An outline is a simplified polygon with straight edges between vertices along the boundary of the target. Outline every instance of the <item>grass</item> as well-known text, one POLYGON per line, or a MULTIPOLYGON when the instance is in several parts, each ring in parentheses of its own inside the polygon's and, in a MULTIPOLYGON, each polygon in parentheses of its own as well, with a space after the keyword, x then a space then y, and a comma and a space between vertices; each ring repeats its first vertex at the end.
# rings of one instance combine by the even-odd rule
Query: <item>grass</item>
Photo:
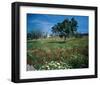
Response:
POLYGON ((47 70, 62 69, 66 69, 83 68, 88 68, 88 37, 84 37, 80 38, 69 38, 65 40, 67 41, 63 41, 63 39, 57 38, 56 39, 50 38, 45 39, 29 40, 27 42, 27 64, 33 65, 33 67, 37 70, 47 70))

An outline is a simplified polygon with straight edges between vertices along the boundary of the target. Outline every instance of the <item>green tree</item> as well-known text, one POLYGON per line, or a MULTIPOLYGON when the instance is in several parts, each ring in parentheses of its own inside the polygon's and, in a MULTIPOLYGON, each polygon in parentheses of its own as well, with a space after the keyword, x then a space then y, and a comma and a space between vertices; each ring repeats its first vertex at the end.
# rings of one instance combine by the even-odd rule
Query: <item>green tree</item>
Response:
POLYGON ((27 33, 27 39, 30 40, 32 39, 32 33, 27 33))
POLYGON ((72 35, 75 34, 76 34, 78 25, 78 22, 74 19, 76 18, 72 18, 71 21, 71 29, 72 35))
POLYGON ((38 39, 43 37, 43 33, 40 31, 32 31, 28 33, 27 32, 27 37, 28 41, 30 39, 38 39))
POLYGON ((77 30, 77 26, 78 28, 77 24, 78 24, 76 20, 73 18, 72 17, 70 21, 67 17, 63 22, 59 23, 58 23, 52 27, 52 31, 55 35, 60 37, 64 37, 64 40, 66 40, 66 37, 69 37, 75 34, 77 30))

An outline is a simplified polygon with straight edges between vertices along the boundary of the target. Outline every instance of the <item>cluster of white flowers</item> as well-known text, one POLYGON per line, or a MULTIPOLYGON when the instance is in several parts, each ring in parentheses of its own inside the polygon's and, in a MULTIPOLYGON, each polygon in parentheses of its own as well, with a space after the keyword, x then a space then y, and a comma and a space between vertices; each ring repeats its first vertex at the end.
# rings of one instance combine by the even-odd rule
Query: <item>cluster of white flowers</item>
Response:
POLYGON ((72 67, 63 62, 52 61, 48 63, 46 62, 47 63, 40 68, 42 70, 43 69, 48 70, 61 69, 68 69, 72 68, 72 67))

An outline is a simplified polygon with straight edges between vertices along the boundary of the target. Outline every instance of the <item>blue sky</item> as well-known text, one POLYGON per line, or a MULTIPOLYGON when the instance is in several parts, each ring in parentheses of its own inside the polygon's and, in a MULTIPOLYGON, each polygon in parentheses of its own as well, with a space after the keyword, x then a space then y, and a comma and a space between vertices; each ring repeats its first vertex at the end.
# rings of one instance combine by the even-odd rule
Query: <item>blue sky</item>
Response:
POLYGON ((88 33, 88 31, 89 17, 87 16, 80 16, 66 15, 58 15, 44 14, 27 14, 27 32, 35 31, 39 31, 37 30, 48 33, 50 34, 51 32, 51 27, 52 27, 59 22, 61 22, 65 19, 68 18, 69 20, 73 17, 77 20, 78 24, 77 32, 78 31, 80 33, 88 33))

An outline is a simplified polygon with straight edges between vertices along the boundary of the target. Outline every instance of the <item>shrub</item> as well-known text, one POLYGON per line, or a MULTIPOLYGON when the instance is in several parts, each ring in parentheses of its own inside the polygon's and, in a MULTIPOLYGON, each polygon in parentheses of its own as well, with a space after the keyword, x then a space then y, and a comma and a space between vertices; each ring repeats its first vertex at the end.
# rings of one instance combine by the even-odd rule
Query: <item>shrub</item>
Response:
POLYGON ((88 57, 78 54, 76 55, 72 55, 69 59, 68 61, 67 59, 68 64, 74 68, 87 68, 88 66, 88 57))
POLYGON ((33 55, 35 56, 33 56, 31 52, 28 52, 27 55, 27 64, 33 65, 34 68, 38 70, 42 65, 44 63, 43 58, 33 55))
POLYGON ((75 35, 76 38, 81 38, 82 37, 81 34, 77 33, 75 35))

